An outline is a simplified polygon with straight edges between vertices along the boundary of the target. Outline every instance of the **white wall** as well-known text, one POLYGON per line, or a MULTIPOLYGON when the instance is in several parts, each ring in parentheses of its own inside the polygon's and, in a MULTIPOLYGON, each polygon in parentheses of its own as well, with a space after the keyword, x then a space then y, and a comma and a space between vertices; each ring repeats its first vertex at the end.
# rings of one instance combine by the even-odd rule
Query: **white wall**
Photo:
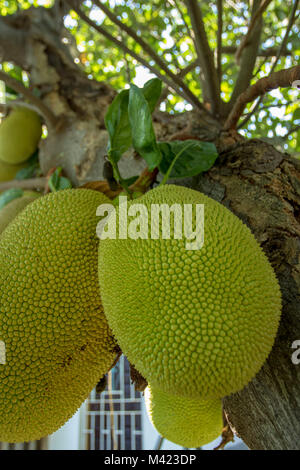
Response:
POLYGON ((76 414, 61 428, 56 432, 49 437, 49 450, 79 450, 80 436, 80 410, 78 410, 76 414))

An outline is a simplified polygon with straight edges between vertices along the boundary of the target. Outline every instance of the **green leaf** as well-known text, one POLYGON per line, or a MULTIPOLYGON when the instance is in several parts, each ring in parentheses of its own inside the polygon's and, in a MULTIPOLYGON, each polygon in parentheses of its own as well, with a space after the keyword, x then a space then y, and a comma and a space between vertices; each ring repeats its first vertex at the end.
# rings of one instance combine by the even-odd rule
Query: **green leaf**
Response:
POLYGON ((136 180, 140 177, 138 176, 135 176, 131 177, 124 179, 124 182, 129 186, 130 186, 136 182, 136 180))
POLYGON ((129 107, 128 105, 129 118, 132 134, 133 147, 147 162, 149 170, 151 171, 158 166, 161 160, 161 155, 156 139, 153 128, 150 108, 146 99, 141 89, 134 85, 131 85, 129 95, 129 107))
POLYGON ((73 188, 72 187, 72 184, 70 180, 68 178, 64 177, 60 177, 58 190, 69 189, 73 188))
POLYGON ((131 131, 128 114, 129 90, 122 90, 115 98, 109 107, 105 117, 105 124, 109 134, 109 142, 108 151, 110 159, 116 162, 121 158, 122 154, 131 147, 132 143, 131 131))
POLYGON ((299 132, 297 136, 296 147, 299 148, 300 146, 300 134, 299 132))
POLYGON ((293 121, 300 120, 300 107, 296 109, 293 114, 293 121))
POLYGON ((286 19, 286 14, 283 10, 279 8, 275 8, 274 10, 277 17, 280 21, 282 21, 286 19))
POLYGON ((62 168, 58 167, 55 171, 51 176, 49 179, 48 184, 52 192, 54 192, 66 189, 71 189, 72 185, 69 179, 61 176, 62 168))
POLYGON ((38 151, 36 151, 30 158, 27 163, 26 167, 23 168, 16 174, 15 179, 18 180, 23 180, 27 179, 32 178, 35 176, 38 169, 39 168, 38 151))
POLYGON ((23 190, 21 189, 13 188, 3 192, 0 196, 0 210, 13 200, 23 196, 24 194, 23 190))
POLYGON ((151 114, 153 112, 160 97, 162 89, 162 82, 161 80, 157 78, 153 78, 146 82, 142 90, 143 93, 148 103, 150 110, 151 114))
POLYGON ((174 161, 175 158, 176 160, 169 175, 170 178, 176 178, 191 177, 210 169, 213 165, 218 156, 217 149, 213 143, 203 142, 196 140, 187 140, 181 141, 162 142, 158 143, 162 156, 162 160, 160 164, 159 169, 163 174, 167 174, 170 167, 174 161))
MULTIPOLYGON (((109 107, 105 117, 105 124, 109 134, 109 145, 108 147, 109 159, 118 162, 124 152, 126 152, 132 145, 132 136, 128 112, 129 96, 129 90, 122 90, 115 98, 109 107)), ((145 97, 149 104, 150 111, 152 113, 160 97, 162 84, 161 80, 154 78, 147 82, 142 90, 145 97)))
POLYGON ((23 180, 33 178, 35 175, 36 171, 38 167, 37 165, 30 165, 32 166, 28 166, 18 171, 15 177, 16 180, 23 180))
POLYGON ((39 164, 39 149, 37 149, 30 157, 28 161, 27 160, 28 165, 37 164, 39 164))

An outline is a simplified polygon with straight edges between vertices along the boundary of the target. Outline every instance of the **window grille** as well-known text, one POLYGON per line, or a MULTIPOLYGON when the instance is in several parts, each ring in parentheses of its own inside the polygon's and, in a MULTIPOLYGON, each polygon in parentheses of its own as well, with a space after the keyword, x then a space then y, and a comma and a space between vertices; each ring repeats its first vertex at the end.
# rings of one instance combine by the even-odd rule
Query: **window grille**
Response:
POLYGON ((25 443, 14 443, 16 444, 6 443, 0 442, 0 450, 47 450, 48 448, 48 441, 47 437, 37 441, 33 441, 25 443))
POLYGON ((119 361, 111 372, 111 392, 108 385, 100 395, 94 389, 82 410, 82 416, 83 420, 81 428, 81 448, 89 450, 142 450, 142 402, 143 398, 141 393, 136 391, 133 384, 131 384, 129 363, 123 355, 119 361))

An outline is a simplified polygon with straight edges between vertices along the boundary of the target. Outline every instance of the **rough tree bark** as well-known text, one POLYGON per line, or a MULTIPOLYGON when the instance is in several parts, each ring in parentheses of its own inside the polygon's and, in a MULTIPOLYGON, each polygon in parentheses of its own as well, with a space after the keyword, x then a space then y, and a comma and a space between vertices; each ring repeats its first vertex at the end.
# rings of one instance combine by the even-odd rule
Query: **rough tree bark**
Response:
MULTIPOLYGON (((299 261, 300 245, 300 163, 260 140, 245 140, 235 132, 222 133, 219 122, 200 112, 192 112, 177 116, 169 116, 160 112, 155 113, 155 128, 159 139, 182 138, 188 134, 200 139, 215 142, 220 153, 218 163, 208 173, 179 183, 202 191, 227 206, 249 226, 264 249, 277 274, 282 291, 283 305, 282 319, 276 343, 268 360, 258 375, 244 390, 225 399, 224 404, 229 421, 237 432, 251 449, 300 449, 300 366, 293 365, 291 358, 293 341, 300 339, 300 265, 299 261)), ((41 144, 40 155, 41 166, 45 174, 52 167, 61 165, 76 186, 87 181, 102 179, 103 155, 106 150, 107 134, 104 128, 104 114, 115 93, 108 85, 88 79, 74 62, 75 56, 72 52, 72 40, 63 26, 59 12, 38 8, 0 19, 0 43, 6 46, 0 52, 2 60, 12 61, 30 73, 31 86, 39 91, 41 98, 57 117, 57 127, 49 130, 49 137, 41 144)), ((126 176, 138 174, 144 166, 144 162, 130 155, 122 162, 121 171, 126 176)))
POLYGON ((196 187, 205 191, 227 206, 249 226, 266 253, 276 272, 281 287, 283 306, 282 318, 275 345, 268 360, 261 371, 246 388, 224 400, 225 410, 233 427, 251 449, 272 450, 270 449, 291 450, 300 449, 299 437, 300 433, 300 365, 294 365, 291 360, 293 341, 300 339, 300 274, 299 270, 300 236, 300 164, 289 156, 279 153, 271 146, 256 140, 242 142, 235 147, 224 152, 220 163, 196 183, 196 187))

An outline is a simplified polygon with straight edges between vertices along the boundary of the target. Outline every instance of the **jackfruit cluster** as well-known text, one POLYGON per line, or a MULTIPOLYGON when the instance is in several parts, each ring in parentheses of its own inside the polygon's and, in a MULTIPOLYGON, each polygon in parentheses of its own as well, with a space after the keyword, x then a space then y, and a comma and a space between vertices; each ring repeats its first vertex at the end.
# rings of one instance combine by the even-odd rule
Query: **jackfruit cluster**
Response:
MULTIPOLYGON (((190 241, 185 233, 182 219, 182 239, 174 238, 175 221, 171 222, 170 239, 165 239, 160 230, 158 239, 151 239, 151 227, 149 223, 148 237, 133 239, 102 239, 99 248, 99 278, 102 299, 106 316, 123 352, 150 384, 153 389, 182 400, 216 400, 242 389, 258 372, 271 351, 279 324, 281 308, 281 298, 279 286, 273 270, 263 251, 246 225, 224 206, 199 192, 179 186, 166 185, 150 191, 137 201, 147 207, 149 221, 153 204, 180 205, 184 214, 184 204, 204 204, 204 243, 201 249, 188 250, 186 244, 190 241)), ((170 413, 171 405, 166 408, 167 417, 172 423, 174 416, 170 413)), ((169 438, 178 436, 167 429, 165 437, 169 438)), ((136 201, 128 202, 128 213, 130 208, 136 201)), ((116 218, 117 224, 119 220, 118 208, 116 218)), ((188 416, 194 415, 192 407, 188 416)), ((195 227, 195 211, 193 222, 195 227)))
POLYGON ((9 164, 4 162, 0 160, 0 182, 4 182, 8 181, 13 180, 19 171, 23 168, 24 168, 24 164, 14 165, 9 164))
MULTIPOLYGON (((186 447, 199 447, 215 439, 222 431, 221 398, 243 388, 258 372, 271 350, 279 323, 281 307, 280 290, 273 269, 249 229, 225 207, 197 191, 173 185, 166 185, 150 191, 138 200, 148 211, 150 221, 153 204, 179 205, 183 209, 185 204, 204 204, 204 245, 199 249, 187 249, 188 236, 181 218, 182 238, 174 237, 176 222, 171 218, 169 239, 163 236, 163 220, 159 219, 159 237, 151 238, 151 223, 148 228, 148 237, 133 239, 98 239, 96 232, 98 206, 112 202, 107 197, 96 191, 85 189, 64 190, 33 200, 33 195, 25 195, 7 204, 0 212, 0 341, 5 344, 5 363, 0 363, 0 441, 20 442, 38 439, 54 432, 72 416, 93 388, 112 366, 116 357, 117 342, 130 361, 148 381, 145 397, 147 410, 152 423, 165 438, 186 447)), ((116 225, 124 223, 117 210, 116 225)), ((128 209, 138 201, 130 201, 128 209)))
POLYGON ((10 165, 16 165, 26 161, 36 150, 42 134, 42 127, 40 118, 37 113, 27 108, 17 107, 0 123, 0 159, 1 161, 10 165))
POLYGON ((5 345, 5 364, 0 364, 0 441, 20 442, 38 439, 55 431, 73 415, 103 375, 111 368, 116 355, 116 345, 104 315, 98 286, 97 263, 98 239, 96 235, 96 209, 100 204, 110 202, 105 196, 95 191, 80 189, 60 191, 37 199, 26 206, 6 228, 0 238, 0 339, 5 345))

